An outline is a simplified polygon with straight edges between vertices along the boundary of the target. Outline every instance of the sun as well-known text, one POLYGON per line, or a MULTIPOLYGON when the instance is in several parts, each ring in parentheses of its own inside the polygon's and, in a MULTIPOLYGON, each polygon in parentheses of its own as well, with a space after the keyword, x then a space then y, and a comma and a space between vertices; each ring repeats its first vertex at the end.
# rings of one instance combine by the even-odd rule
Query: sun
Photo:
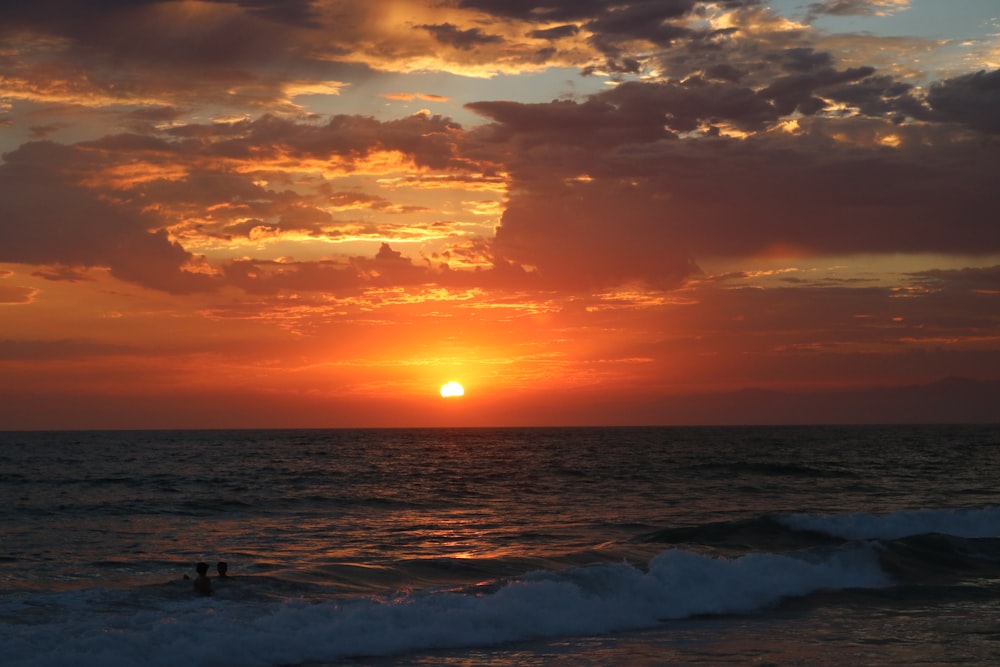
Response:
POLYGON ((441 386, 440 393, 441 397, 446 398, 460 397, 464 395, 464 387, 458 382, 451 381, 441 386))

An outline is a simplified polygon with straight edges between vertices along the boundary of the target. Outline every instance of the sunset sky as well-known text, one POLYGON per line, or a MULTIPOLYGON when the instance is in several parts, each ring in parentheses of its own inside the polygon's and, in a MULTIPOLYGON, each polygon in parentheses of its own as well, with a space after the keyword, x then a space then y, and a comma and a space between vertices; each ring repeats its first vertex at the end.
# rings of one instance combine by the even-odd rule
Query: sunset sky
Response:
POLYGON ((837 395, 962 379, 1000 381, 1000 4, 994 0, 363 0, 13 0, 0 7, 0 428, 291 427, 747 422, 715 400, 767 390, 793 395, 837 395), (465 385, 465 397, 442 398, 438 391, 449 380, 465 385))

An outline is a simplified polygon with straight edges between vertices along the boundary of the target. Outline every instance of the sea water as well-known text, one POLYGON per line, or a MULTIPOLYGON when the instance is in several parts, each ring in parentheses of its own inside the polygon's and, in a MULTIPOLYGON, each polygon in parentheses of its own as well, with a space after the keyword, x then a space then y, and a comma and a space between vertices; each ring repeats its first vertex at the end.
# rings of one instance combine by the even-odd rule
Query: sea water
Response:
POLYGON ((952 664, 993 665, 1000 657, 1000 426, 867 426, 863 427, 482 429, 0 433, 0 662, 5 665, 387 665, 952 664), (211 564, 213 595, 196 596, 190 579, 199 560, 211 564), (229 563, 229 578, 214 576, 217 561, 229 563))

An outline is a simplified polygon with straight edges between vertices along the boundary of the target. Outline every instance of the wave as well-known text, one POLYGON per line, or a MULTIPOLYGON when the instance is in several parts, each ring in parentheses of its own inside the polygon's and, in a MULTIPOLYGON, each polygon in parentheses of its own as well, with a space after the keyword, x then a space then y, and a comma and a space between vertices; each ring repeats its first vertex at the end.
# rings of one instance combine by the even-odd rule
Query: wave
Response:
POLYGON ((687 466, 688 470, 703 475, 716 475, 730 479, 736 474, 744 476, 766 476, 796 478, 859 478, 857 472, 846 469, 841 465, 831 463, 824 467, 817 465, 807 465, 796 463, 741 462, 718 462, 698 463, 687 466))
POLYGON ((384 598, 362 597, 319 602, 294 597, 275 603, 250 594, 236 594, 235 584, 253 586, 252 578, 229 584, 226 593, 215 598, 195 599, 133 591, 90 590, 5 597, 0 603, 0 644, 8 666, 67 665, 241 665, 246 667, 333 661, 362 656, 380 656, 435 649, 469 647, 651 627, 669 618, 754 612, 792 596, 802 596, 818 590, 881 586, 890 583, 873 548, 852 546, 800 557, 756 552, 736 559, 718 559, 672 548, 641 567, 619 562, 559 571, 534 571, 486 593, 465 594, 447 590, 430 590, 384 598))
MULTIPOLYGON (((908 510, 885 515, 772 515, 746 520, 670 529, 647 535, 636 541, 674 543, 646 563, 606 562, 579 567, 560 567, 556 562, 523 574, 470 586, 437 586, 409 592, 374 594, 380 589, 348 586, 354 575, 346 571, 324 583, 290 581, 271 576, 247 575, 219 584, 212 598, 192 598, 189 581, 117 590, 95 589, 55 592, 18 592, 0 596, 0 653, 10 667, 34 667, 64 665, 237 665, 251 667, 320 663, 431 650, 482 647, 509 642, 604 634, 652 627, 672 619, 760 612, 791 598, 830 599, 841 591, 919 589, 965 578, 1000 574, 999 507, 955 510, 908 510), (744 544, 743 554, 720 557, 698 552, 713 540, 722 545, 744 544)), ((408 573, 399 582, 432 581, 453 564, 406 562, 396 564, 408 573), (414 567, 430 570, 415 578, 414 567)), ((489 572, 499 565, 485 561, 476 565, 489 572)))
POLYGON ((769 551, 788 551, 855 540, 892 540, 921 535, 936 534, 967 538, 1000 537, 1000 505, 980 508, 904 510, 885 515, 858 513, 836 515, 794 514, 773 514, 747 519, 668 528, 637 536, 631 541, 706 546, 734 551, 762 550, 769 551))
POLYGON ((822 545, 843 543, 843 539, 817 531, 789 526, 779 518, 769 515, 750 519, 718 522, 689 526, 673 527, 644 534, 633 538, 632 542, 644 542, 678 544, 693 546, 706 546, 725 551, 742 553, 748 551, 792 551, 822 545))
POLYGON ((798 531, 823 534, 849 540, 879 539, 888 540, 932 533, 970 538, 1000 536, 1000 505, 982 508, 960 509, 930 509, 904 510, 885 515, 858 513, 842 515, 823 515, 795 514, 776 517, 777 521, 786 527, 798 531))

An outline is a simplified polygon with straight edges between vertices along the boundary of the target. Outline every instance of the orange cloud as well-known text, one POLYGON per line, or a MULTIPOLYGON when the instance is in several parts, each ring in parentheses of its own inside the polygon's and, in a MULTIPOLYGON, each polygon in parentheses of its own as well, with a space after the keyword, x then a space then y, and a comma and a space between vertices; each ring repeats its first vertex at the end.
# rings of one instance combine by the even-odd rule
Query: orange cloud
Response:
POLYGON ((421 93, 387 93, 380 96, 384 98, 397 101, 412 101, 416 99, 437 102, 445 102, 450 101, 449 98, 440 95, 421 93))

